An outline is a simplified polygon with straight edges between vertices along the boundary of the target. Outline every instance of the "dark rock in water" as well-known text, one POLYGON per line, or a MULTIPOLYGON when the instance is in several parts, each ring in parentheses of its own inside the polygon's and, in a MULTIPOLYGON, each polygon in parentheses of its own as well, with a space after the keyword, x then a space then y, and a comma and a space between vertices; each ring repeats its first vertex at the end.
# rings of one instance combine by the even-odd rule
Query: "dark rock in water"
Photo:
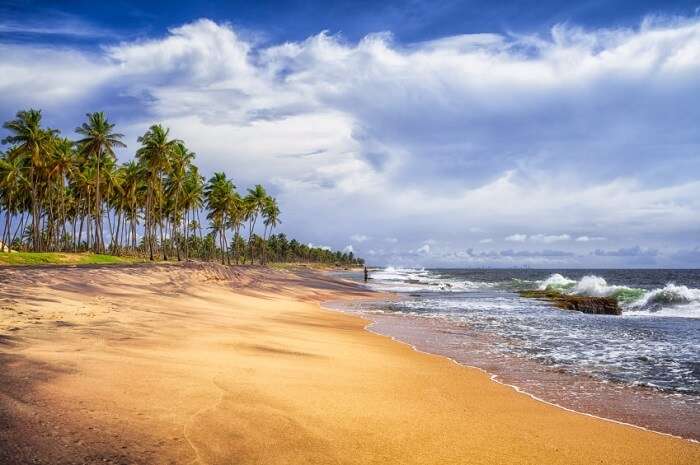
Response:
POLYGON ((621 315, 621 310, 619 307, 616 299, 608 297, 599 297, 579 296, 563 294, 559 292, 550 290, 527 290, 518 292, 523 297, 545 299, 549 300, 557 307, 589 314, 612 315, 621 315))

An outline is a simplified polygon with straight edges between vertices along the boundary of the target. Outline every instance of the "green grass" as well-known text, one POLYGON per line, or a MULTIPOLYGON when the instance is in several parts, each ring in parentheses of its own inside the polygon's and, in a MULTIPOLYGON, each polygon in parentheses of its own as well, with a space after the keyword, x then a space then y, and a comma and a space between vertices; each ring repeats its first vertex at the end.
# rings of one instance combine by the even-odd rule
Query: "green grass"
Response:
POLYGON ((123 264, 134 263, 141 260, 102 254, 82 253, 35 252, 13 252, 11 253, 0 253, 0 265, 31 265, 54 264, 59 265, 74 264, 79 265, 102 264, 123 264))

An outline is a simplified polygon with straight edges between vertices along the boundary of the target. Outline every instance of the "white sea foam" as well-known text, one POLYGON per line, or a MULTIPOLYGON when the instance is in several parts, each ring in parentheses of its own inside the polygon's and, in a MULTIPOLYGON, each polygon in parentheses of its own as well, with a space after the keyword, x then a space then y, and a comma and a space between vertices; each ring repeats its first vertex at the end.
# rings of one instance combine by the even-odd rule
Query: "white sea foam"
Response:
POLYGON ((438 274, 421 268, 407 268, 393 267, 389 266, 381 270, 375 271, 371 273, 371 286, 377 290, 393 292, 459 292, 494 286, 496 283, 478 282, 464 280, 445 278, 438 274))
POLYGON ((692 318, 700 318, 700 289, 690 288, 686 286, 670 283, 662 288, 649 290, 619 285, 609 284, 603 277, 592 275, 587 275, 576 281, 557 273, 539 283, 539 289, 555 289, 571 294, 595 297, 614 297, 620 302, 625 315, 645 315, 692 318))
POLYGON ((607 297, 612 296, 621 291, 632 291, 633 289, 625 286, 609 285, 604 278, 593 275, 586 275, 572 288, 572 293, 582 295, 597 297, 607 297))
POLYGON ((559 273, 555 273, 543 281, 539 285, 539 290, 545 290, 549 288, 554 288, 559 289, 569 287, 575 284, 576 281, 565 277, 559 273))

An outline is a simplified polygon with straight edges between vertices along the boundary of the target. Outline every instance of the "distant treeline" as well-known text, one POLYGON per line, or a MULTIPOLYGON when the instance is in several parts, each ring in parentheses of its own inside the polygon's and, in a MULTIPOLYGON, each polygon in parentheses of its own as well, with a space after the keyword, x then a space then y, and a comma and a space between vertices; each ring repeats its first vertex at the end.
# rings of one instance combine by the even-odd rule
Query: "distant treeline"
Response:
POLYGON ((363 260, 348 253, 307 246, 282 234, 271 234, 281 224, 279 204, 259 183, 241 196, 224 172, 217 172, 207 181, 194 163, 195 154, 187 149, 183 141, 171 138, 168 129, 158 124, 152 126, 137 140, 140 145, 134 159, 118 165, 114 149, 124 147, 123 137, 101 112, 87 114, 87 121, 76 128, 77 141, 62 137, 58 130, 42 127, 40 110, 19 111, 15 119, 5 122, 3 126, 10 134, 1 141, 9 147, 0 156, 0 210, 4 215, 1 241, 17 250, 44 252, 49 251, 90 251, 120 255, 143 255, 150 258, 219 260, 223 263, 265 263, 271 261, 300 261, 348 264, 362 264, 363 260))

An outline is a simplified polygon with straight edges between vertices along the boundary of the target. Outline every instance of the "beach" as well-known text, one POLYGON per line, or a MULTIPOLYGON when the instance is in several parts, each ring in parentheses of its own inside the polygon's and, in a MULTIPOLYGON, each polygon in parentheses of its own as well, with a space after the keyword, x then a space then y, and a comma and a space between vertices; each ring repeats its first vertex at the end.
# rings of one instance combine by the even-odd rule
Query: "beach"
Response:
POLYGON ((21 267, 0 269, 0 463, 203 464, 692 464, 700 462, 698 443, 564 410, 537 400, 490 379, 484 371, 461 366, 444 357, 418 352, 410 346, 366 330, 367 319, 323 308, 323 302, 377 297, 359 285, 308 269, 276 270, 260 267, 228 267, 196 263, 179 265, 123 265, 84 267, 21 267))

